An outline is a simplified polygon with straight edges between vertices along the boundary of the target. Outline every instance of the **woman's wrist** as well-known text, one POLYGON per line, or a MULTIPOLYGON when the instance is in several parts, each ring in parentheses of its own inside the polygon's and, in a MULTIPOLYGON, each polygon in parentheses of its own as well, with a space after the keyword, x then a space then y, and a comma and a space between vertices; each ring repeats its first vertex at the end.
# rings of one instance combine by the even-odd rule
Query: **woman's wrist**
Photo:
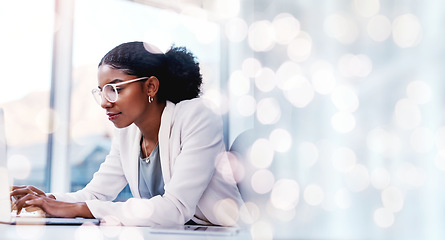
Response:
POLYGON ((78 217, 89 218, 94 218, 94 217, 88 207, 86 203, 84 202, 78 202, 80 203, 76 203, 77 212, 78 217))
POLYGON ((47 197, 52 199, 56 200, 56 197, 52 194, 47 194, 47 197))

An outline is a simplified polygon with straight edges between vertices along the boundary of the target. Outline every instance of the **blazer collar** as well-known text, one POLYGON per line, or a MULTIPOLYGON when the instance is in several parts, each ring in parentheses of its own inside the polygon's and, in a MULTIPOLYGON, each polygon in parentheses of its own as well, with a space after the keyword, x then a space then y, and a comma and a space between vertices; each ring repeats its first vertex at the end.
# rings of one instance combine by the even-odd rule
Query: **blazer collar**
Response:
MULTIPOLYGON (((173 112, 174 114, 175 104, 169 101, 168 100, 161 116, 161 122, 160 129, 158 134, 160 155, 161 163, 161 167, 164 183, 170 182, 171 174, 170 158, 169 149, 169 138, 171 131, 173 112)), ((134 178, 127 179, 131 189, 135 189, 135 192, 132 191, 133 196, 140 197, 138 189, 138 176, 139 166, 138 168, 139 161, 128 161, 128 169, 132 172, 131 176, 137 176, 134 178)), ((129 159, 138 159, 140 151, 140 143, 142 135, 140 130, 135 126, 134 127, 135 132, 130 154, 133 156, 129 159)))
POLYGON ((169 150, 169 141, 171 132, 173 116, 174 111, 175 107, 175 104, 169 101, 167 101, 163 112, 161 118, 161 122, 160 129, 158 134, 160 154, 162 174, 163 174, 164 183, 168 183, 171 177, 171 164, 169 150))

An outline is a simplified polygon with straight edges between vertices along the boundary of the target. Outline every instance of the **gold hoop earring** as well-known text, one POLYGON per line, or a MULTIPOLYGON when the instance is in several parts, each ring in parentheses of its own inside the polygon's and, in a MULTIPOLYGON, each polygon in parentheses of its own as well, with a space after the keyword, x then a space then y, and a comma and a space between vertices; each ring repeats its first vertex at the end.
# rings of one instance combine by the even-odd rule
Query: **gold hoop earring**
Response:
POLYGON ((150 95, 148 98, 148 102, 151 103, 153 102, 153 99, 150 95))

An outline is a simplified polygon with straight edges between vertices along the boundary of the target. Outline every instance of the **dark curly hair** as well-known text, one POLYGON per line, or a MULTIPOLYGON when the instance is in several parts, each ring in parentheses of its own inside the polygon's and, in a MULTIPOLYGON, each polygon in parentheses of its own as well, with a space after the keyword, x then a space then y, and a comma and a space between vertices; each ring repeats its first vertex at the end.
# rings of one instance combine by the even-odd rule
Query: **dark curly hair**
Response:
POLYGON ((163 101, 167 100, 176 103, 185 100, 199 97, 201 91, 202 77, 200 71, 199 64, 193 54, 184 47, 177 47, 173 45, 169 51, 164 54, 159 51, 155 51, 154 47, 148 44, 141 42, 128 42, 117 46, 107 53, 100 62, 98 66, 105 65, 109 65, 114 68, 123 70, 126 74, 141 77, 148 77, 153 76, 157 77, 159 81, 158 100, 163 101))

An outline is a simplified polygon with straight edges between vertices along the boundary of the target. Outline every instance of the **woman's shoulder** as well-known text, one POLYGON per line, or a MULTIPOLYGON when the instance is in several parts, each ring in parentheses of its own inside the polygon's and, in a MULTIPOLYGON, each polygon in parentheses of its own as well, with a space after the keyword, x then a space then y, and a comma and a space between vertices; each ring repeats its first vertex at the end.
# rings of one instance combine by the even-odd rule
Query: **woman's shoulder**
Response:
POLYGON ((176 104, 175 109, 175 115, 179 114, 184 115, 184 114, 189 115, 198 116, 196 115, 219 116, 219 112, 216 105, 210 100, 202 98, 195 98, 188 100, 184 100, 176 104))
POLYGON ((174 106, 173 117, 172 121, 176 124, 182 123, 188 126, 193 126, 201 124, 205 125, 209 124, 217 126, 221 124, 222 118, 214 104, 210 100, 202 98, 194 98, 189 100, 184 100, 178 103, 174 106))
POLYGON ((219 136, 222 130, 223 126, 223 120, 220 114, 215 110, 214 105, 206 99, 198 98, 193 98, 195 99, 185 100, 180 102, 175 105, 175 107, 171 123, 172 123, 172 131, 184 131, 184 136, 188 136, 190 132, 202 131, 203 130, 208 133, 209 136, 219 136))

